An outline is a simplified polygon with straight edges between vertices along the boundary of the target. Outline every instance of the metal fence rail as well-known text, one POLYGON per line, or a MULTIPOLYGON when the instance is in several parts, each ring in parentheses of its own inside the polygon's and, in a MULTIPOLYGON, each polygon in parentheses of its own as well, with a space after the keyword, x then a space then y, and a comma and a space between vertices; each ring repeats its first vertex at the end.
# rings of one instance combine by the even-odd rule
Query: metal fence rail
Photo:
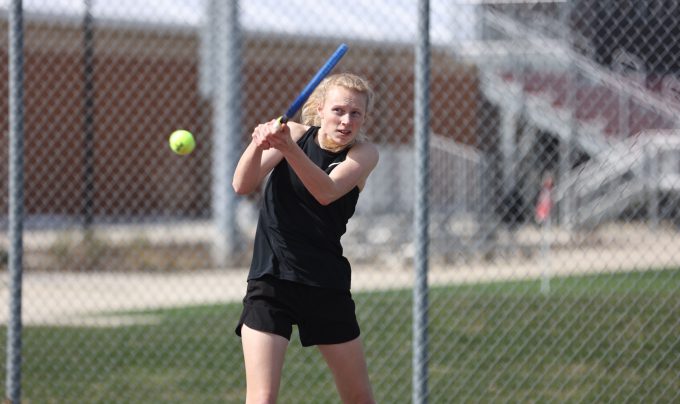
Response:
MULTIPOLYGON (((243 402, 245 389, 240 342, 233 332, 243 297, 260 196, 238 197, 231 192, 230 171, 257 123, 278 116, 340 41, 350 49, 336 69, 367 76, 377 94, 364 134, 379 147, 380 161, 368 181, 342 243, 353 267, 352 284, 377 402, 675 402, 679 400, 680 204, 680 105, 678 98, 680 5, 662 1, 430 1, 428 50, 424 53, 417 0, 310 2, 188 0, 106 2, 102 0, 23 0, 23 245, 13 245, 11 206, 20 191, 11 187, 10 114, 0 114, 4 137, 0 149, 0 267, 7 281, 0 282, 0 342, 10 347, 17 334, 9 298, 18 290, 10 272, 16 252, 21 252, 22 330, 21 363, 9 349, 3 362, 21 366, 21 396, 24 402, 243 402), (198 148, 188 156, 173 155, 166 142, 170 133, 180 127, 194 132, 198 148), (415 316, 419 300, 427 309, 415 316)), ((280 402, 338 402, 330 374, 315 349, 300 349, 295 336, 288 353, 280 402)), ((10 64, 13 2, 0 0, 0 88, 7 95, 18 80, 10 64)), ((0 107, 10 112, 11 97, 1 98, 0 107)), ((12 379, 12 365, 0 371, 7 381, 12 379)), ((17 386, 7 382, 6 398, 16 393, 17 386)))

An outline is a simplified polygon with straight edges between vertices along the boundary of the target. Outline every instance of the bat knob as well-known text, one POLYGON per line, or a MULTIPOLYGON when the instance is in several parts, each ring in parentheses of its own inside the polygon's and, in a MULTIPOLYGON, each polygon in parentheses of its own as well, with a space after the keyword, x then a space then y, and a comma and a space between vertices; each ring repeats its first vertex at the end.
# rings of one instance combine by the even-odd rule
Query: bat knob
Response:
POLYGON ((277 130, 278 131, 280 129, 282 125, 288 122, 288 117, 284 114, 276 120, 275 125, 275 130, 277 130))

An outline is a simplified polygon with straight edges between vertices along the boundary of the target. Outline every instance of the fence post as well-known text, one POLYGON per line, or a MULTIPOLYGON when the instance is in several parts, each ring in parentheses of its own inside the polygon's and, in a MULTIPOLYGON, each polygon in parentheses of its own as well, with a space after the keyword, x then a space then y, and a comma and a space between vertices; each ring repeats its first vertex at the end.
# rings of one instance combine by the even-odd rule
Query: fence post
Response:
POLYGON ((221 268, 229 265, 236 253, 238 245, 238 231, 236 219, 237 199, 235 193, 231 191, 231 177, 236 164, 241 143, 240 94, 241 73, 240 32, 238 12, 238 0, 220 1, 213 0, 211 11, 215 12, 215 31, 212 43, 215 54, 215 69, 211 70, 214 75, 215 89, 212 93, 214 105, 213 130, 213 171, 212 208, 216 237, 213 244, 213 263, 221 268))
POLYGON ((91 227, 94 219, 95 175, 95 162, 94 147, 95 125, 94 117, 95 111, 94 64, 94 24, 92 12, 92 0, 84 0, 85 11, 82 24, 83 36, 83 178, 82 201, 83 228, 87 238, 91 235, 91 227))
POLYGON ((9 268, 9 315, 7 328, 6 401, 10 403, 19 403, 21 395, 21 339, 22 325, 21 312, 23 256, 23 142, 23 30, 22 0, 12 0, 9 9, 9 137, 9 236, 10 240, 8 270, 9 268))
POLYGON ((429 72, 430 68, 429 23, 429 0, 418 0, 418 25, 417 40, 415 50, 415 84, 415 141, 416 163, 416 192, 414 222, 415 232, 415 281, 413 295, 413 404, 427 404, 428 392, 428 335, 427 331, 428 321, 428 264, 429 218, 428 209, 429 139, 429 72))

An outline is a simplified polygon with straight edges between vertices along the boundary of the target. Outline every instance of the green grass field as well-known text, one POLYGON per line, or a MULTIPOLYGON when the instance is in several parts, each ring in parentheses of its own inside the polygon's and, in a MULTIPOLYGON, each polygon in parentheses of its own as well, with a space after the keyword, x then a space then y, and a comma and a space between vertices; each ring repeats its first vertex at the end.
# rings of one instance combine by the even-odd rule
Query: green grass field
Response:
MULTIPOLYGON (((435 288, 430 291, 430 403, 467 402, 678 402, 680 387, 679 270, 661 271, 553 279, 549 296, 540 293, 538 281, 502 283, 435 288)), ((28 327, 24 329, 23 403, 206 403, 243 402, 245 386, 239 339, 232 332, 240 311, 240 304, 138 313, 158 315, 161 323, 114 328, 28 327)), ((355 294, 376 397, 380 403, 405 403, 411 400, 411 294, 410 290, 355 294)), ((338 403, 331 376, 316 349, 302 349, 294 335, 285 366, 280 403, 338 403)), ((4 348, 6 331, 3 327, 1 339, 4 348)))

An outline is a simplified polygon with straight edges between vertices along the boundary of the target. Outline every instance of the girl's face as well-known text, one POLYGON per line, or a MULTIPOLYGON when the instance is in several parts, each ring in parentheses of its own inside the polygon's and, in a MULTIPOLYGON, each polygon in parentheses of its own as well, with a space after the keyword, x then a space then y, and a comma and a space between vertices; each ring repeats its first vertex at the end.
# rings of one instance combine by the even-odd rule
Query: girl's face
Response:
POLYGON ((339 147, 346 146, 352 143, 360 133, 360 130, 365 119, 367 99, 365 94, 351 90, 341 86, 335 86, 328 89, 324 102, 318 109, 319 116, 321 117, 321 127, 320 132, 325 136, 325 140, 331 143, 333 147, 339 147))

